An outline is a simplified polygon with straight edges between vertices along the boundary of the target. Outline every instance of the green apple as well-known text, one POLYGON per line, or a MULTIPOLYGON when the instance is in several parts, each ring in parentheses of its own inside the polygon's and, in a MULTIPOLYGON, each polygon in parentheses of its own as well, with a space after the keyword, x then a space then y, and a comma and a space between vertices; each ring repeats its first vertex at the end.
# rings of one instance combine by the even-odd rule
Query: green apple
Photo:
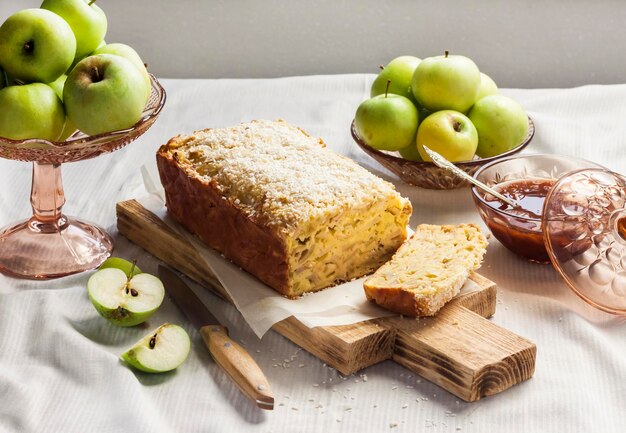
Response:
POLYGON ((412 142, 411 144, 406 147, 399 150, 400 155, 405 159, 413 161, 422 161, 422 158, 415 142, 412 142))
POLYGON ((101 316, 113 323, 120 326, 133 326, 144 322, 156 311, 163 301, 165 291, 162 282, 155 276, 146 273, 142 273, 129 277, 122 269, 110 267, 96 271, 89 279, 87 284, 88 294, 92 303, 101 316))
POLYGON ((415 71, 422 59, 412 56, 401 56, 394 59, 384 66, 372 84, 370 95, 372 97, 383 94, 387 91, 387 82, 391 81, 388 92, 406 97, 414 102, 414 97, 411 88, 412 78, 415 71))
POLYGON ((97 48, 91 55, 106 54, 118 55, 130 61, 142 74, 148 90, 146 100, 150 96, 151 82, 149 74, 143 61, 135 50, 131 47, 127 45, 119 43, 113 43, 97 48))
MULTIPOLYGON (((76 132, 77 128, 68 116, 65 116, 65 124, 63 129, 60 135, 55 141, 64 141, 68 138, 75 132, 76 132)), ((63 101, 63 91, 65 82, 67 78, 67 75, 63 74, 58 79, 48 85, 55 91, 55 92, 59 98, 63 101)))
POLYGON ((68 68, 65 73, 65 75, 69 75, 70 73, 79 62, 85 58, 86 57, 81 57, 79 58, 75 58, 72 63, 68 68))
MULTIPOLYGON (((415 140, 413 140, 408 146, 399 150, 400 155, 405 159, 413 161, 423 161, 421 156, 419 153, 415 140)), ((418 107, 418 128, 421 123, 432 113, 422 107, 418 107)))
POLYGON ((0 67, 0 90, 8 85, 7 78, 5 73, 0 67))
POLYGON ((131 62, 120 56, 104 54, 87 57, 79 62, 68 76, 64 89, 64 103, 69 117, 80 130, 86 134, 91 135, 130 128, 141 118, 146 101, 146 83, 142 74, 131 62))
POLYGON ((76 40, 68 23, 57 15, 49 11, 40 9, 25 9, 10 16, 0 27, 0 65, 8 75, 25 82, 39 82, 48 83, 55 80, 66 71, 73 61, 76 48, 76 40))
POLYGON ((56 141, 57 141, 61 142, 66 140, 75 133, 78 129, 74 123, 72 122, 70 118, 66 116, 65 123, 64 127, 60 135, 56 141))
POLYGON ((360 138, 371 147, 380 150, 396 151, 408 146, 414 140, 418 124, 418 112, 414 104, 406 97, 393 94, 382 94, 366 100, 358 106, 355 116, 355 127, 360 138))
POLYGON ((59 98, 63 101, 63 90, 65 82, 67 78, 67 75, 63 74, 58 78, 54 81, 48 84, 55 92, 59 98))
POLYGON ((491 77, 481 72, 481 81, 476 99, 478 101, 483 98, 487 96, 498 94, 498 88, 496 84, 491 77))
POLYGON ((41 6, 42 9, 51 11, 63 18, 69 25, 75 36, 76 41, 75 58, 79 59, 88 55, 92 52, 100 45, 104 38, 107 30, 107 19, 101 8, 95 4, 95 0, 44 0, 41 6))
POLYGON ((172 324, 166 323, 149 333, 132 347, 121 355, 121 359, 133 367, 141 371, 149 373, 160 373, 173 370, 180 366, 186 359, 190 351, 191 345, 190 339, 187 333, 182 327, 172 324))
POLYGON ((444 110, 433 113, 424 120, 419 127, 417 134, 416 141, 418 150, 423 160, 428 161, 432 161, 423 148, 424 145, 437 152, 450 161, 454 162, 472 160, 475 154, 478 142, 478 135, 476 129, 468 117, 459 112, 451 110, 444 110))
POLYGON ((477 155, 484 158, 501 154, 520 144, 528 134, 528 117, 524 109, 514 100, 503 95, 492 95, 483 98, 476 103, 468 115, 478 132, 478 142, 477 155))
POLYGON ((121 270, 128 276, 133 276, 142 273, 141 269, 133 262, 117 257, 109 257, 100 265, 99 269, 116 268, 121 270))
POLYGON ((32 83, 23 85, 15 85, 3 88, 0 92, 0 136, 11 139, 17 140, 33 138, 39 138, 53 141, 58 139, 63 129, 65 120, 65 113, 62 102, 50 86, 40 83, 32 83))
POLYGON ((481 80, 480 71, 474 62, 465 56, 451 55, 446 51, 446 55, 426 58, 416 68, 412 81, 412 91, 418 103, 430 111, 436 111, 449 109, 461 112, 467 112, 476 100, 481 80))

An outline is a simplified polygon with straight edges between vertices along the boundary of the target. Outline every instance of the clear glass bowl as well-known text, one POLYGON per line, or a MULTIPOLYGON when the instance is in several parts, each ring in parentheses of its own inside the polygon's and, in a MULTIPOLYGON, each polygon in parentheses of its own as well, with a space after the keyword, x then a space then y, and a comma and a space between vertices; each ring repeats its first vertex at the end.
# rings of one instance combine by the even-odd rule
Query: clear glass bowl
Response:
MULTIPOLYGON (((453 189, 471 186, 468 182, 458 177, 428 161, 413 161, 405 159, 397 152, 380 151, 369 146, 361 139, 356 131, 354 120, 351 126, 351 134, 357 145, 369 155, 408 184, 428 189, 453 189)), ((527 136, 518 146, 502 154, 487 158, 477 158, 469 161, 455 162, 456 166, 471 175, 486 164, 518 153, 527 146, 534 136, 535 128, 532 119, 528 117, 529 127, 527 136)))
MULTIPOLYGON (((472 186, 472 195, 481 217, 492 233, 504 246, 515 253, 532 261, 543 263, 549 263, 550 259, 545 245, 541 218, 524 215, 512 210, 503 210, 492 207, 486 198, 488 194, 472 186)), ((567 173, 584 168, 605 168, 597 164, 581 159, 556 155, 531 154, 506 158, 489 163, 478 170, 475 174, 475 178, 492 187, 515 180, 540 179, 550 179, 555 181, 567 173)))
POLYGON ((64 142, 53 142, 39 139, 11 140, 0 137, 0 158, 33 162, 33 173, 31 195, 32 216, 27 220, 12 224, 0 231, 0 272, 14 277, 33 279, 47 279, 65 276, 97 267, 109 256, 113 247, 112 239, 102 228, 85 221, 64 215, 61 211, 65 201, 61 175, 61 164, 89 159, 121 148, 136 139, 148 130, 160 114, 166 99, 165 90, 151 73, 151 94, 141 118, 132 128, 91 136, 76 132, 64 142))
POLYGON ((494 162, 483 167, 476 174, 476 178, 490 186, 507 187, 502 183, 520 180, 537 179, 549 182, 542 209, 531 218, 528 213, 503 206, 497 209, 489 194, 472 187, 473 198, 482 218, 496 238, 510 250, 532 261, 544 263, 550 262, 575 294, 591 305, 606 312, 626 316, 626 178, 590 161, 558 155, 524 155, 494 162))

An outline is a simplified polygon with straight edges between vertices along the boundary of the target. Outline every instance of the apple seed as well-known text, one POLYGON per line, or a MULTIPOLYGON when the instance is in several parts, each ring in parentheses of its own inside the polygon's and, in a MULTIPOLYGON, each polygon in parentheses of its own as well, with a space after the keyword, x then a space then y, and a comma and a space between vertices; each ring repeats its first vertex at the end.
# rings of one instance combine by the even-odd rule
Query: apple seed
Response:
POLYGON ((153 334, 155 335, 150 339, 149 344, 150 349, 154 349, 156 342, 157 334, 153 334))

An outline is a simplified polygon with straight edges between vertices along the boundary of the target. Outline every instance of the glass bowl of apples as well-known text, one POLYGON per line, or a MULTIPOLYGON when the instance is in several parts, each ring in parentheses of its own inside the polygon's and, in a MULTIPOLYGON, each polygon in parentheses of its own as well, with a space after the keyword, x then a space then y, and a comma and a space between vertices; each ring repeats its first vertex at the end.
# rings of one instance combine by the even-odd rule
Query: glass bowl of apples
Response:
MULTIPOLYGON (((428 189, 454 189, 472 186, 464 180, 452 174, 447 170, 439 167, 430 161, 417 161, 405 158, 398 152, 378 150, 366 143, 359 135, 353 121, 351 129, 352 137, 359 147, 369 155, 408 184, 428 189)), ((532 118, 528 117, 528 134, 521 143, 512 149, 498 155, 484 158, 476 157, 470 160, 454 162, 456 166, 472 176, 478 169, 491 162, 517 154, 528 145, 534 135, 535 130, 532 118)))
POLYGON ((360 148, 408 184, 430 189, 451 189, 470 186, 466 181, 435 165, 423 149, 426 145, 472 176, 482 166, 495 160, 515 154, 525 148, 534 136, 535 128, 532 120, 515 100, 499 93, 497 85, 490 77, 480 71, 470 58, 446 54, 422 59, 411 56, 402 56, 394 59, 381 71, 372 84, 370 98, 362 102, 357 109, 351 127, 352 137, 360 148))
POLYGON ((40 8, 25 9, 10 16, 0 27, 0 157, 11 160, 31 162, 33 166, 31 197, 32 217, 12 224, 0 231, 0 272, 17 278, 40 279, 56 278, 96 268, 110 255, 113 245, 111 237, 100 227, 77 218, 65 216, 62 211, 65 200, 61 176, 62 163, 81 161, 120 149, 146 132, 159 116, 167 98, 164 89, 132 48, 123 44, 105 44, 104 39, 107 26, 105 13, 92 1, 72 0, 44 0, 40 8))
POLYGON ((135 140, 148 130, 159 116, 166 99, 165 90, 151 73, 151 93, 140 120, 130 128, 89 136, 79 131, 74 132, 66 141, 57 142, 40 139, 12 140, 0 137, 0 158, 33 163, 33 170, 31 196, 32 216, 24 221, 12 224, 0 231, 0 272, 19 278, 38 279, 50 279, 77 273, 97 267, 110 255, 113 247, 112 239, 105 230, 91 223, 62 214, 62 208, 66 200, 63 189, 61 174, 61 164, 89 159, 121 148, 135 140))

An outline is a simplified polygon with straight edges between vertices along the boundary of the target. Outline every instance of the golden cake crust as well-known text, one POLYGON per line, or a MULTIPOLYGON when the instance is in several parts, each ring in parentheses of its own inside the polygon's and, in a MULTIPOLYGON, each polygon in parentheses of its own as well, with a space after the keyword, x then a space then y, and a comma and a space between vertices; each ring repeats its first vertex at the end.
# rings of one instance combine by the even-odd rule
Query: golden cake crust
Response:
POLYGON ((410 202, 399 195, 393 185, 378 178, 349 159, 328 151, 322 140, 313 138, 300 129, 281 121, 274 122, 254 121, 229 128, 208 129, 174 137, 157 151, 157 165, 165 191, 168 210, 180 223, 210 246, 287 297, 296 297, 304 292, 315 291, 371 272, 391 257, 406 237, 406 225, 411 212, 410 202), (380 239, 373 239, 367 228, 371 225, 383 233, 380 239), (367 241, 361 245, 359 236, 367 236, 367 241), (341 257, 341 245, 345 245, 345 256, 341 257))
POLYGON ((176 151, 171 151, 165 144, 157 154, 157 163, 162 183, 165 190, 168 211, 175 219, 209 246, 230 258, 236 258, 236 263, 285 296, 289 296, 287 256, 285 246, 279 237, 267 227, 241 211, 230 202, 224 199, 214 183, 198 177, 191 177, 179 167, 176 151))

